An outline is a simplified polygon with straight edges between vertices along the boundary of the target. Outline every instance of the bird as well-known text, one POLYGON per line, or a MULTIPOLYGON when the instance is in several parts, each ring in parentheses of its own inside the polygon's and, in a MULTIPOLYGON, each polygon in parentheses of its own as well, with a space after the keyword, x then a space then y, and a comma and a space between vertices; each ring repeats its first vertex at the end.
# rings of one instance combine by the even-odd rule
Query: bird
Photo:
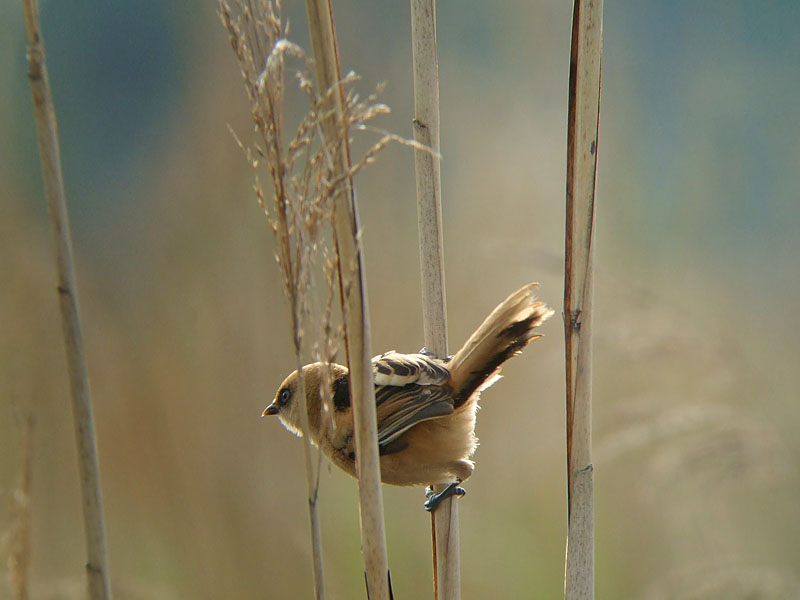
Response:
MULTIPOLYGON (((475 434, 476 414, 480 395, 497 381, 502 364, 540 336, 535 330, 555 312, 537 299, 534 292, 539 283, 534 282, 524 286, 510 295, 496 307, 455 354, 445 358, 439 358, 424 350, 406 355, 392 350, 372 358, 381 477, 383 483, 399 486, 448 484, 444 491, 434 495, 429 487, 426 509, 434 510, 444 498, 465 493, 459 485, 473 473, 475 464, 472 458, 478 445, 475 434)), ((333 463, 352 476, 356 476, 353 422, 348 368, 340 364, 315 362, 302 367, 309 431, 302 430, 301 403, 297 400, 299 377, 297 369, 281 383, 272 402, 263 411, 262 416, 276 415, 288 430, 300 436, 306 435, 333 463)))

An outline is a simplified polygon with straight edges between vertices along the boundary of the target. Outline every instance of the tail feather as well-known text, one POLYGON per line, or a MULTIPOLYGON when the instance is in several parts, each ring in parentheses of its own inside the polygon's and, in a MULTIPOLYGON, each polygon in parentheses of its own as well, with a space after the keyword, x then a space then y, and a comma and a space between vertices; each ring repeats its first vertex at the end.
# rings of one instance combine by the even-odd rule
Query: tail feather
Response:
POLYGON ((555 313, 543 303, 537 300, 533 292, 538 283, 531 283, 514 292, 494 310, 455 355, 448 366, 451 372, 451 382, 455 391, 455 403, 456 407, 464 403, 477 391, 488 387, 487 381, 495 381, 501 365, 512 356, 520 352, 531 341, 541 336, 534 333, 535 329, 555 313))

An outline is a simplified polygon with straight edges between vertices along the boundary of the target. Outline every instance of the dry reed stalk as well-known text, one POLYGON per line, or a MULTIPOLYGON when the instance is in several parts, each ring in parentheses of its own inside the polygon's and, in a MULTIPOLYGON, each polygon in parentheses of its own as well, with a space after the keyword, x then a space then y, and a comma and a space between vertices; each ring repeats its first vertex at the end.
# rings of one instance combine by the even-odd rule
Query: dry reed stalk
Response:
POLYGON ((384 525, 374 388, 371 358, 368 304, 357 211, 351 173, 351 160, 344 111, 346 98, 340 82, 342 78, 330 0, 305 0, 317 85, 321 89, 333 90, 325 104, 328 115, 321 123, 325 140, 337 140, 332 157, 334 172, 342 176, 333 201, 334 241, 339 259, 339 282, 353 407, 362 543, 368 595, 371 600, 390 600, 389 574, 384 525))
POLYGON ((594 598, 594 514, 592 448, 592 337, 593 263, 596 166, 600 100, 602 41, 602 0, 575 0, 572 33, 569 90, 564 309, 566 351, 567 472, 568 486, 568 533, 565 574, 565 600, 585 600, 594 598))
MULTIPOLYGON (((320 246, 324 224, 330 217, 330 196, 320 184, 325 152, 312 150, 316 121, 313 110, 305 117, 288 147, 284 148, 283 127, 285 62, 288 57, 305 58, 302 50, 284 39, 285 31, 279 12, 281 7, 270 2, 252 3, 248 0, 236 3, 240 16, 235 18, 227 2, 220 2, 220 16, 229 34, 232 47, 237 57, 250 102, 254 122, 265 148, 256 147, 254 153, 247 150, 252 166, 257 169, 260 161, 255 155, 265 156, 273 187, 270 204, 257 177, 255 191, 260 204, 264 210, 276 241, 276 258, 279 265, 285 294, 290 304, 292 338, 297 370, 301 371, 305 323, 311 311, 311 295, 312 267, 320 246), (298 163, 303 165, 302 172, 297 176, 298 163)), ((310 437, 302 436, 312 552, 312 569, 316 599, 321 600, 325 597, 322 539, 318 505, 320 457, 313 461, 310 437)), ((300 377, 298 399, 302 404, 303 430, 309 432, 304 380, 300 377)), ((316 96, 310 86, 305 88, 313 107, 316 103, 316 96)))
POLYGON ((11 514, 12 518, 12 526, 4 536, 2 545, 7 555, 7 564, 15 600, 27 600, 29 596, 29 578, 31 559, 31 531, 32 527, 31 510, 31 495, 34 447, 33 442, 34 420, 32 409, 32 404, 29 400, 21 407, 20 416, 22 435, 22 451, 20 459, 21 466, 19 484, 13 493, 11 514))
MULTIPOLYGON (((265 156, 273 184, 271 208, 258 179, 255 188, 277 241, 277 255, 286 294, 292 307, 292 325, 298 370, 302 366, 301 351, 306 331, 317 328, 319 320, 309 327, 308 318, 312 313, 312 266, 323 251, 323 275, 330 291, 322 320, 322 347, 315 342, 312 352, 323 363, 331 362, 335 356, 337 332, 331 325, 333 287, 338 280, 353 394, 358 464, 361 505, 362 537, 369 590, 375 598, 387 598, 388 575, 378 465, 376 420, 364 285, 351 179, 356 172, 373 161, 380 150, 394 140, 417 148, 417 144, 386 133, 352 166, 349 155, 348 139, 350 128, 367 129, 366 122, 389 111, 386 106, 376 103, 374 95, 364 100, 345 88, 357 79, 353 73, 340 80, 337 62, 325 61, 336 56, 325 44, 334 43, 332 23, 326 24, 309 8, 309 17, 316 56, 315 64, 320 93, 305 73, 298 73, 299 85, 309 98, 311 107, 285 150, 282 141, 285 56, 301 59, 309 70, 310 63, 301 48, 283 38, 286 32, 279 18, 280 3, 263 0, 236 0, 239 16, 235 18, 228 4, 222 0, 220 13, 242 72, 256 127, 266 147, 244 148, 254 169, 265 156), (331 256, 325 247, 327 226, 333 221, 334 252, 331 256), (370 422, 373 444, 368 438, 370 422)), ((321 540, 316 506, 321 455, 314 469, 307 440, 304 444, 314 558, 316 597, 323 597, 321 540)), ((301 387, 297 396, 304 404, 305 394, 301 387)), ((331 406, 331 397, 323 397, 325 406, 331 406)))
POLYGON ((58 282, 57 287, 65 343, 78 456, 87 550, 86 572, 90 600, 111 599, 111 588, 107 561, 106 540, 98 461, 87 368, 80 325, 72 252, 71 237, 63 181, 55 108, 52 99, 36 0, 22 0, 27 40, 28 76, 32 94, 45 191, 53 238, 58 282))
MULTIPOLYGON (((436 11, 435 0, 411 0, 411 7, 415 116, 413 122, 415 140, 433 151, 415 150, 415 159, 422 296, 424 342, 426 350, 440 357, 446 357, 448 352, 441 202, 439 81, 436 33, 436 11)), ((436 599, 457 600, 460 596, 460 573, 459 534, 457 502, 451 497, 446 500, 431 514, 433 545, 434 587, 436 599)), ((441 492, 446 485, 435 485, 434 492, 441 492)))

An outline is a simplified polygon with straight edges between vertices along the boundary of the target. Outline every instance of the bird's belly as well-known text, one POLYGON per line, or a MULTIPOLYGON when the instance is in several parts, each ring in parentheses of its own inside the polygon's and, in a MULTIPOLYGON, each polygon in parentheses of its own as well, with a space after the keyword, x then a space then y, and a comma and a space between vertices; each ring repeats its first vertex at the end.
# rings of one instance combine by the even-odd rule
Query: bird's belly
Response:
POLYGON ((381 456, 381 475, 384 483, 401 486, 422 485, 451 482, 455 478, 465 479, 472 473, 473 463, 469 460, 477 446, 477 440, 474 435, 475 414, 474 407, 464 407, 452 415, 423 422, 413 427, 399 439, 408 446, 398 452, 381 456))

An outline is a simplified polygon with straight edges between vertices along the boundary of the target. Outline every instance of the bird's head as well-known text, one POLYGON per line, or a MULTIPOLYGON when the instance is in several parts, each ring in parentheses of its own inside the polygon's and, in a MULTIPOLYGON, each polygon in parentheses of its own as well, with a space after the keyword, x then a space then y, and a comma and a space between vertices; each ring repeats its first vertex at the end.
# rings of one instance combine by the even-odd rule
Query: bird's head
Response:
MULTIPOLYGON (((300 407, 301 403, 297 401, 298 385, 298 376, 297 371, 293 371, 280 385, 272 403, 268 405, 261 416, 277 415, 284 426, 290 431, 302 437, 300 407)), ((304 370, 306 386, 309 382, 306 373, 307 366, 304 370)))
MULTIPOLYGON (((303 366, 302 371, 310 431, 311 443, 317 443, 320 424, 327 421, 325 416, 327 412, 323 400, 321 390, 322 380, 328 380, 332 382, 348 372, 346 367, 333 363, 327 365, 318 362, 303 366)), ((299 398, 300 390, 298 372, 294 371, 280 385, 273 400, 263 412, 261 416, 277 415, 284 426, 290 431, 299 436, 303 435, 302 403, 299 398)), ((349 393, 345 385, 346 399, 349 407, 349 393)), ((335 396, 338 391, 331 389, 331 394, 335 396)))

